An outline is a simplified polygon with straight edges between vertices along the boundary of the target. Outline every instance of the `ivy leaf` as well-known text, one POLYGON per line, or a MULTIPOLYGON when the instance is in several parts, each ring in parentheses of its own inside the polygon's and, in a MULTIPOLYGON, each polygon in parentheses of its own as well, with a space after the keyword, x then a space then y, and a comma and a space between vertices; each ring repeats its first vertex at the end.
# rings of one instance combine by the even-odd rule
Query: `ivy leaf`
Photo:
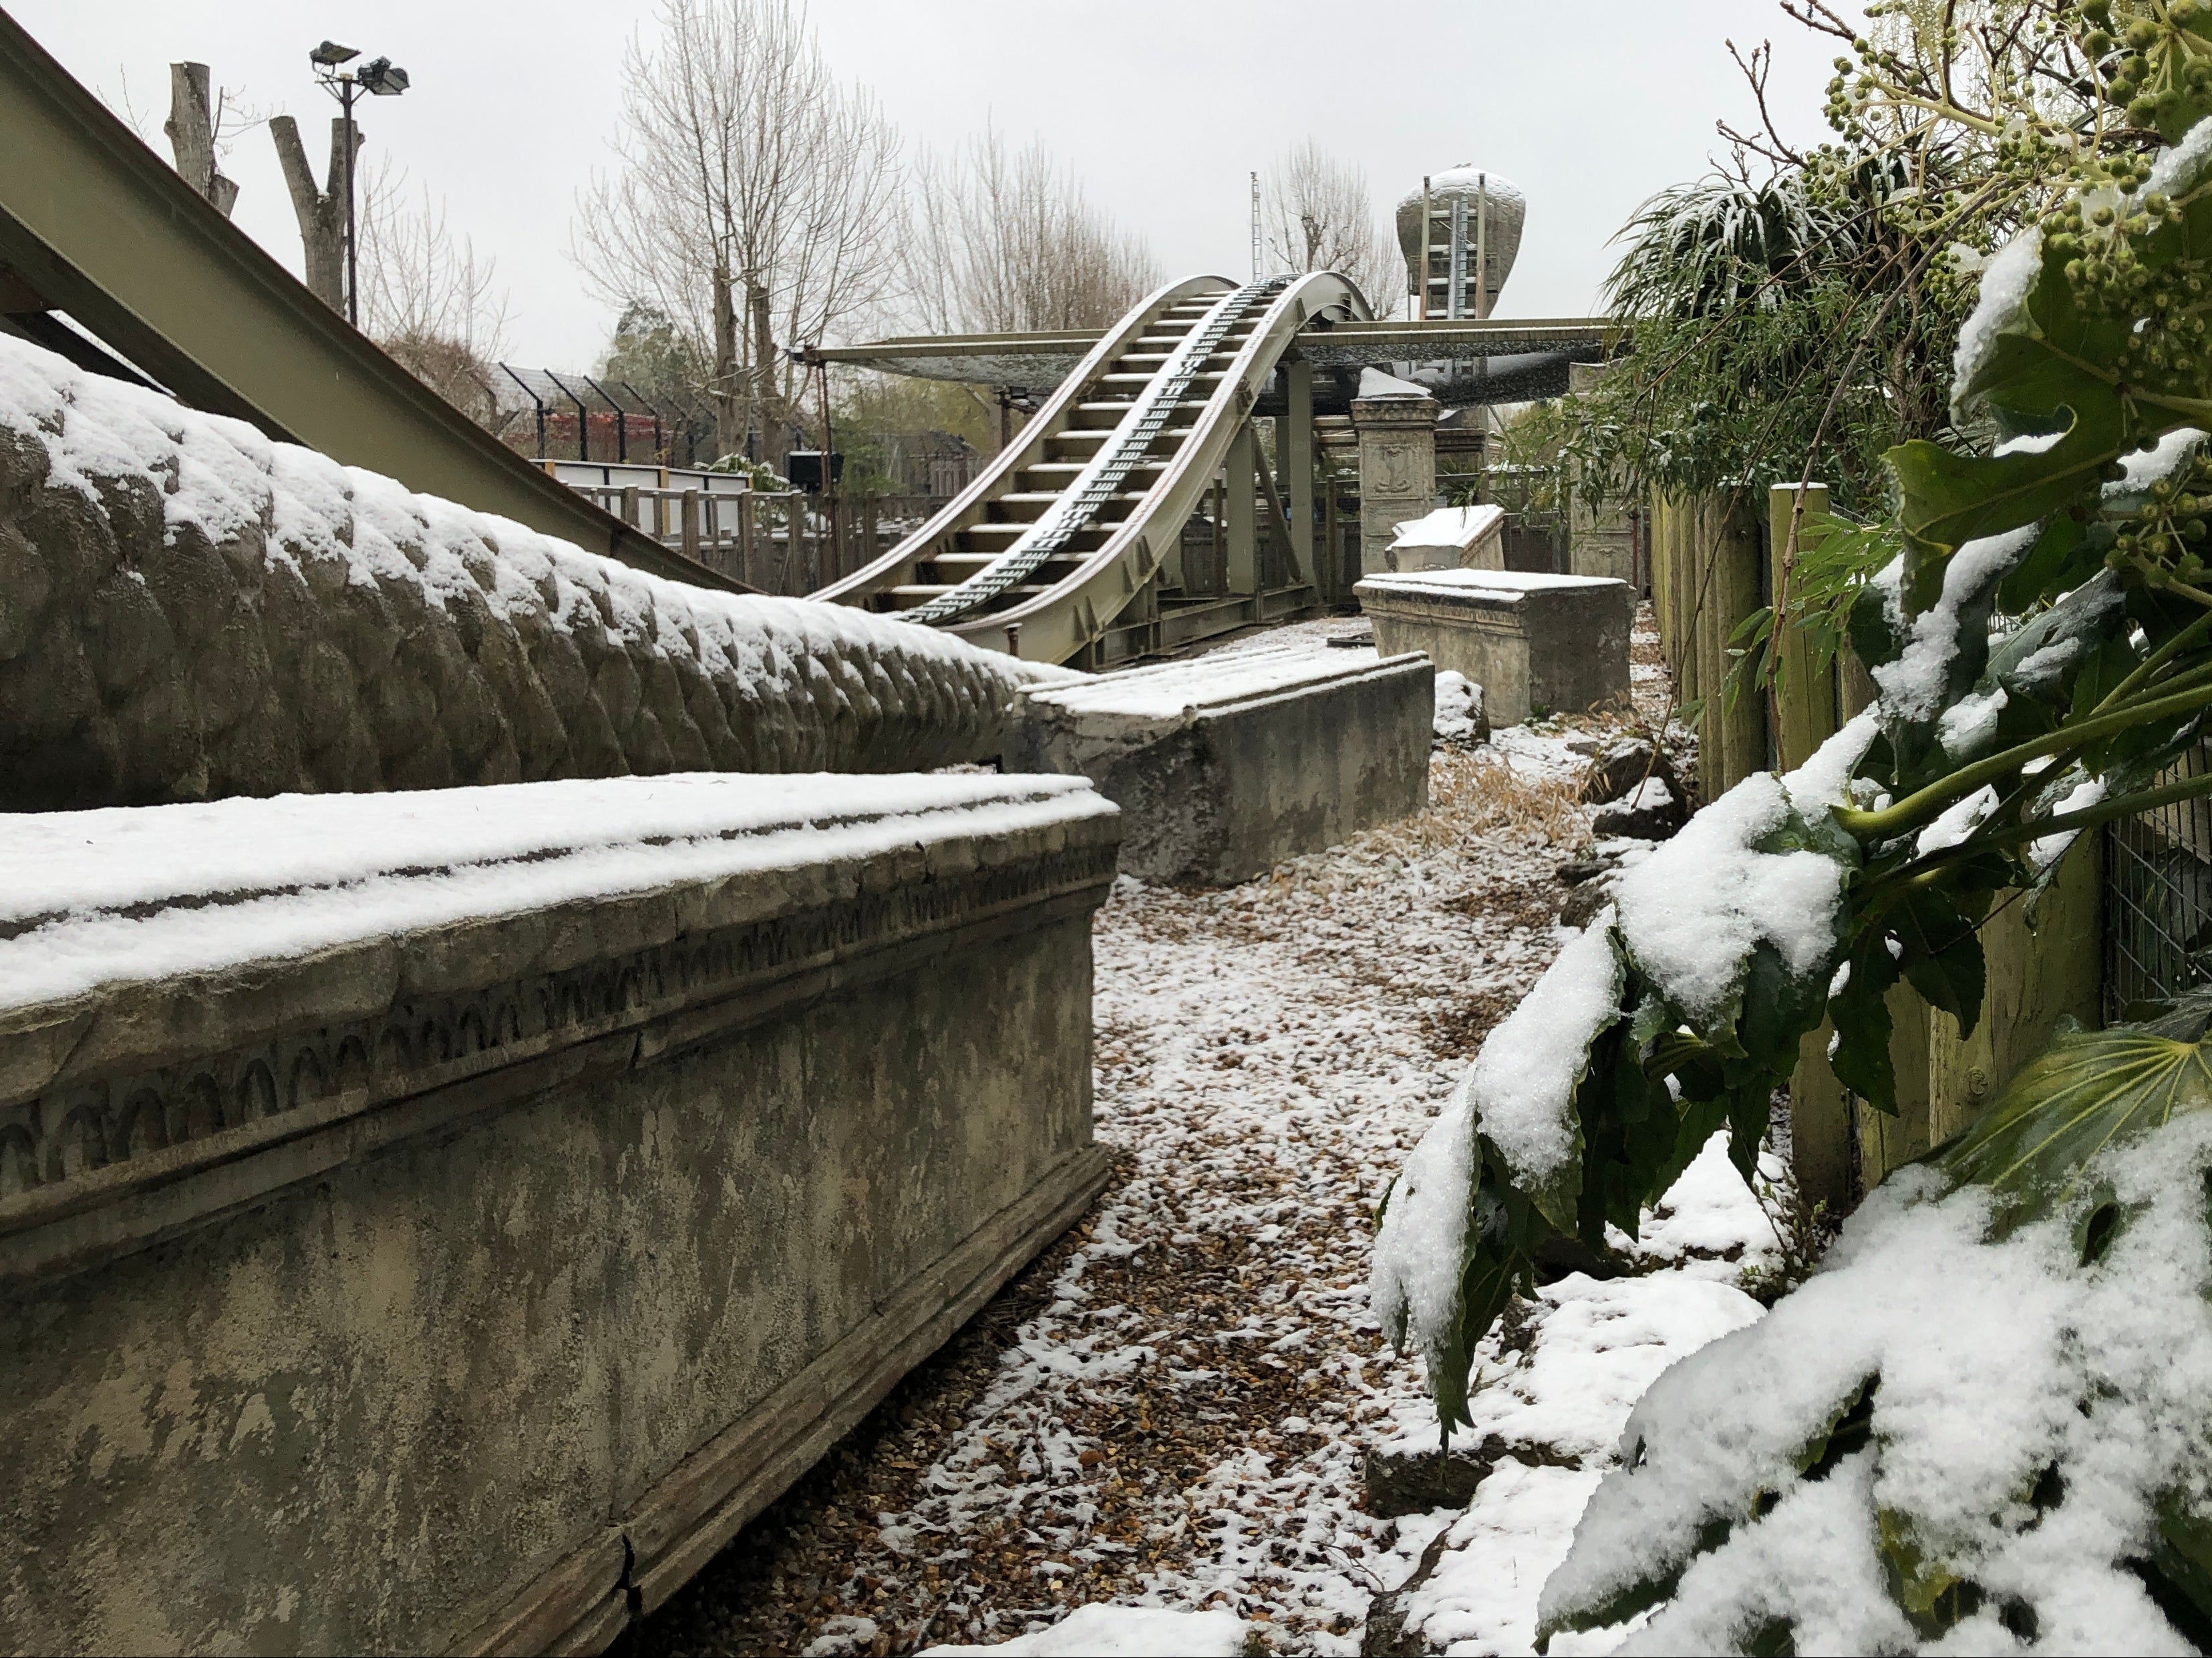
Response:
POLYGON ((2163 1125, 2174 1116, 2212 1106, 2212 1057, 2203 1038, 2212 1017, 2212 993, 2198 993, 2149 1023, 2094 1031, 2062 1031, 2047 1051, 2014 1077, 1996 1101, 1965 1133, 1936 1154, 1933 1162, 1956 1183, 1989 1186, 2005 1199, 2014 1221, 2049 1214, 2069 1200, 2088 1160, 2112 1143, 2163 1125))
POLYGON ((2024 614, 2048 595, 2078 588, 2101 563, 2102 556, 2114 537, 2109 525, 2084 524, 2068 512, 2054 513, 2027 558, 2004 578, 1998 592, 1998 606, 2009 614, 2024 614))
POLYGON ((1930 1005, 1954 1015, 1962 1039, 1971 1035, 1978 1020, 1986 979, 1984 957, 1974 925, 1942 891, 1927 889, 1911 890, 1891 913, 1888 924, 1904 949, 1897 964, 1905 977, 1930 1005))
POLYGON ((1919 439, 1891 448, 1885 456, 1900 490, 1899 522, 1908 538, 1907 602, 1913 613, 1929 608, 1941 592, 1942 566, 1961 544, 2027 526, 2061 511, 2096 485, 2127 446, 2130 427, 2109 387, 2076 389, 2067 435, 2046 450, 1986 457, 1962 454, 1919 439))
POLYGON ((1897 963, 1891 954, 1886 932, 1877 928, 1851 957, 1849 979, 1842 990, 1827 1005, 1838 1039, 1830 1065, 1838 1081, 1879 1111, 1896 1114, 1896 1086, 1890 1046, 1893 1027, 1885 996, 1900 975, 1897 963))
POLYGON ((1871 584, 1862 589, 1854 600, 1847 618, 1847 633, 1852 650, 1864 665, 1870 666, 1893 661, 1902 653, 1904 641, 1896 630, 1889 613, 1887 597, 1880 586, 1871 584))
MULTIPOLYGON (((2100 568, 2056 604, 2037 615, 1991 648, 1985 672, 1976 689, 1985 692, 2002 686, 2011 701, 2033 700, 2052 708, 2064 709, 2069 674, 2118 637, 2128 624, 2124 595, 2114 574, 2100 568)), ((2008 581, 2023 574, 2041 553, 2043 542, 2008 581)), ((1999 603, 2010 611, 2026 608, 2005 601, 2001 584, 1999 603)), ((2135 658, 2131 650, 2126 658, 2131 670, 2135 658)))
POLYGON ((2190 1643, 2201 1651, 2212 1646, 2212 1522, 2193 1514, 2179 1495, 2170 1495, 2159 1504, 2157 1533, 2150 1557, 2137 1566, 2154 1601, 2190 1643))

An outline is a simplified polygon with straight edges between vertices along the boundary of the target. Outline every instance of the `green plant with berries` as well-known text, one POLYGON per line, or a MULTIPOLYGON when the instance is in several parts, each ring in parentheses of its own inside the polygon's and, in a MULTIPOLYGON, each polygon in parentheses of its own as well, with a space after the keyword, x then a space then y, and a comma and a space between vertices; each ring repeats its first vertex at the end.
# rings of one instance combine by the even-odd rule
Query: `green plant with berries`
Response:
MULTIPOLYGON (((1957 342, 1943 426, 1887 447, 1885 524, 1859 538, 1853 571, 1821 586, 1820 608, 1872 672, 1879 700, 1796 774, 1747 779, 1620 880, 1615 899, 1492 1036, 1456 1101, 1409 1160, 1386 1206, 1376 1255, 1376 1309, 1394 1338, 1423 1353, 1445 1430, 1468 1421, 1465 1389, 1475 1346, 1513 1295, 1532 1291, 1536 1257, 1564 1240, 1603 1252, 1611 1227, 1630 1231, 1719 1127, 1748 1180, 1772 1093, 1788 1080, 1808 1032, 1832 1021, 1835 1074, 1871 1108, 1895 1110, 1887 992, 1902 979, 1970 1035, 1984 1013, 1982 926, 2001 905, 2034 902, 2078 835, 2112 820, 2212 793, 2179 763, 2212 716, 2212 15, 2193 0, 2092 0, 2087 4, 1881 7, 1830 106, 1847 143, 1905 162, 1899 234, 1931 270, 1934 240, 1978 226, 1996 251, 1951 258, 1976 284, 1957 342)), ((2212 1103, 2202 1010, 2058 1045, 2069 1054, 2030 1066, 1963 1138, 1930 1157, 1939 1187, 1996 1193, 2000 1213, 2070 1213, 2098 1157, 2212 1103)), ((1930 1639, 1974 1612, 1919 1548, 1912 1515, 1881 1515, 1878 1530, 1894 1594, 1930 1639)), ((2194 1488, 2159 1496, 2179 1517, 2160 1584, 2212 1625, 2212 1533, 2194 1488)), ((1827 387, 1831 422, 1858 367, 1848 357, 1827 387)), ((1627 1615, 1620 1604, 1592 1600, 1582 1626, 1627 1615)))

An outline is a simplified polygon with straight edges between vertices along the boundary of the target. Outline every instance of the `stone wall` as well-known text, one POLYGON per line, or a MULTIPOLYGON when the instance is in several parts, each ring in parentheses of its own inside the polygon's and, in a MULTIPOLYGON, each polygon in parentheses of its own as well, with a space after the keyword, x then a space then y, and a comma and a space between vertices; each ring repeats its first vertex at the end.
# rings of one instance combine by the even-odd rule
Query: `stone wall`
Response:
POLYGON ((1630 644, 1637 603, 1632 588, 1620 580, 1557 574, 1464 570, 1373 575, 1357 585, 1355 593, 1374 625, 1378 649, 1390 653, 1420 651, 1441 670, 1455 671, 1482 688, 1486 716, 1495 726, 1518 724, 1536 714, 1579 714, 1604 707, 1628 707, 1631 679, 1630 644))
POLYGON ((1116 814, 1079 780, 960 776, 884 782, 798 779, 764 811, 761 778, 542 785, 411 798, 453 861, 424 869, 347 825, 358 801, 235 802, 0 823, 15 884, 0 897, 0 1380, 9 1406, 0 1473, 16 1541, 0 1581, 0 1644, 15 1650, 297 1651, 595 1650, 664 1599, 1089 1202, 1106 1169, 1091 1139, 1089 917, 1114 876, 1116 814), (162 893, 134 848, 167 829, 179 872, 162 893), (242 877, 258 812, 266 869, 242 877))
POLYGON ((684 771, 916 770, 991 756, 1018 686, 1054 675, 926 629, 845 608, 724 595, 657 580, 505 520, 471 512, 264 436, 245 423, 185 411, 158 394, 83 374, 30 344, 0 335, 0 811, 150 803, 294 792, 366 791, 684 771))
POLYGON ((1251 878, 1284 859, 1336 847, 1360 830, 1425 810, 1435 706, 1434 666, 1418 654, 1349 664, 1321 659, 1292 647, 1261 647, 1144 667, 1024 694, 1023 715, 1001 759, 1005 770, 1085 774, 1124 811, 1121 869, 1144 880, 1224 885, 1251 878))

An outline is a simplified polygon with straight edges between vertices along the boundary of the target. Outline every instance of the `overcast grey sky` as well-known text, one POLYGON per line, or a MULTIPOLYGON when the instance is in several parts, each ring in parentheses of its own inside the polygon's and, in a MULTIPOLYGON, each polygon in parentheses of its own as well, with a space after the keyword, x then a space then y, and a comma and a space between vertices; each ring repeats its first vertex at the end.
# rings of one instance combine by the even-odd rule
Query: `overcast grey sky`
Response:
MULTIPOLYGON (((828 56, 842 74, 872 86, 908 137, 947 145, 990 120, 1017 141, 1041 133, 1072 163, 1097 202, 1147 235, 1169 273, 1249 270, 1249 173, 1309 136, 1364 168, 1381 208, 1441 167, 1469 161, 1512 179, 1528 196, 1527 233, 1498 315, 1584 315, 1611 261, 1605 242, 1644 196, 1706 169, 1718 113, 1747 124, 1753 109, 1723 41, 1778 46, 1771 99, 1793 137, 1816 143, 1830 51, 1764 0, 1417 0, 1383 7, 1340 0, 817 0, 813 13, 828 56)), ((452 228, 470 231, 513 293, 512 357, 556 367, 586 366, 605 345, 611 316, 582 286, 567 256, 577 186, 608 160, 624 43, 654 9, 635 0, 541 0, 528 7, 475 0, 4 0, 13 15, 74 73, 119 107, 126 94, 158 149, 171 59, 200 58, 252 106, 299 116, 319 172, 332 105, 313 84, 305 52, 325 35, 395 59, 415 77, 405 98, 362 100, 367 141, 447 199, 452 228)), ((243 186, 235 221, 296 270, 301 245, 269 137, 247 134, 225 167, 243 186)))

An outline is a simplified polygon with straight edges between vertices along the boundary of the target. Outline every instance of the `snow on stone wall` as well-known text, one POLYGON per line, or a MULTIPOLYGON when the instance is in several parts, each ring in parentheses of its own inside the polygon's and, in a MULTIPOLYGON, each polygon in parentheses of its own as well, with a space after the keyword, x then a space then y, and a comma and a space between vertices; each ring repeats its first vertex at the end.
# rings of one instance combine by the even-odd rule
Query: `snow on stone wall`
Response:
POLYGON ((500 518, 474 512, 125 384, 88 374, 37 347, 0 335, 0 810, 33 810, 337 791, 356 792, 690 771, 919 770, 994 755, 1018 685, 1058 675, 908 623, 801 600, 732 596, 659 580, 500 518))

